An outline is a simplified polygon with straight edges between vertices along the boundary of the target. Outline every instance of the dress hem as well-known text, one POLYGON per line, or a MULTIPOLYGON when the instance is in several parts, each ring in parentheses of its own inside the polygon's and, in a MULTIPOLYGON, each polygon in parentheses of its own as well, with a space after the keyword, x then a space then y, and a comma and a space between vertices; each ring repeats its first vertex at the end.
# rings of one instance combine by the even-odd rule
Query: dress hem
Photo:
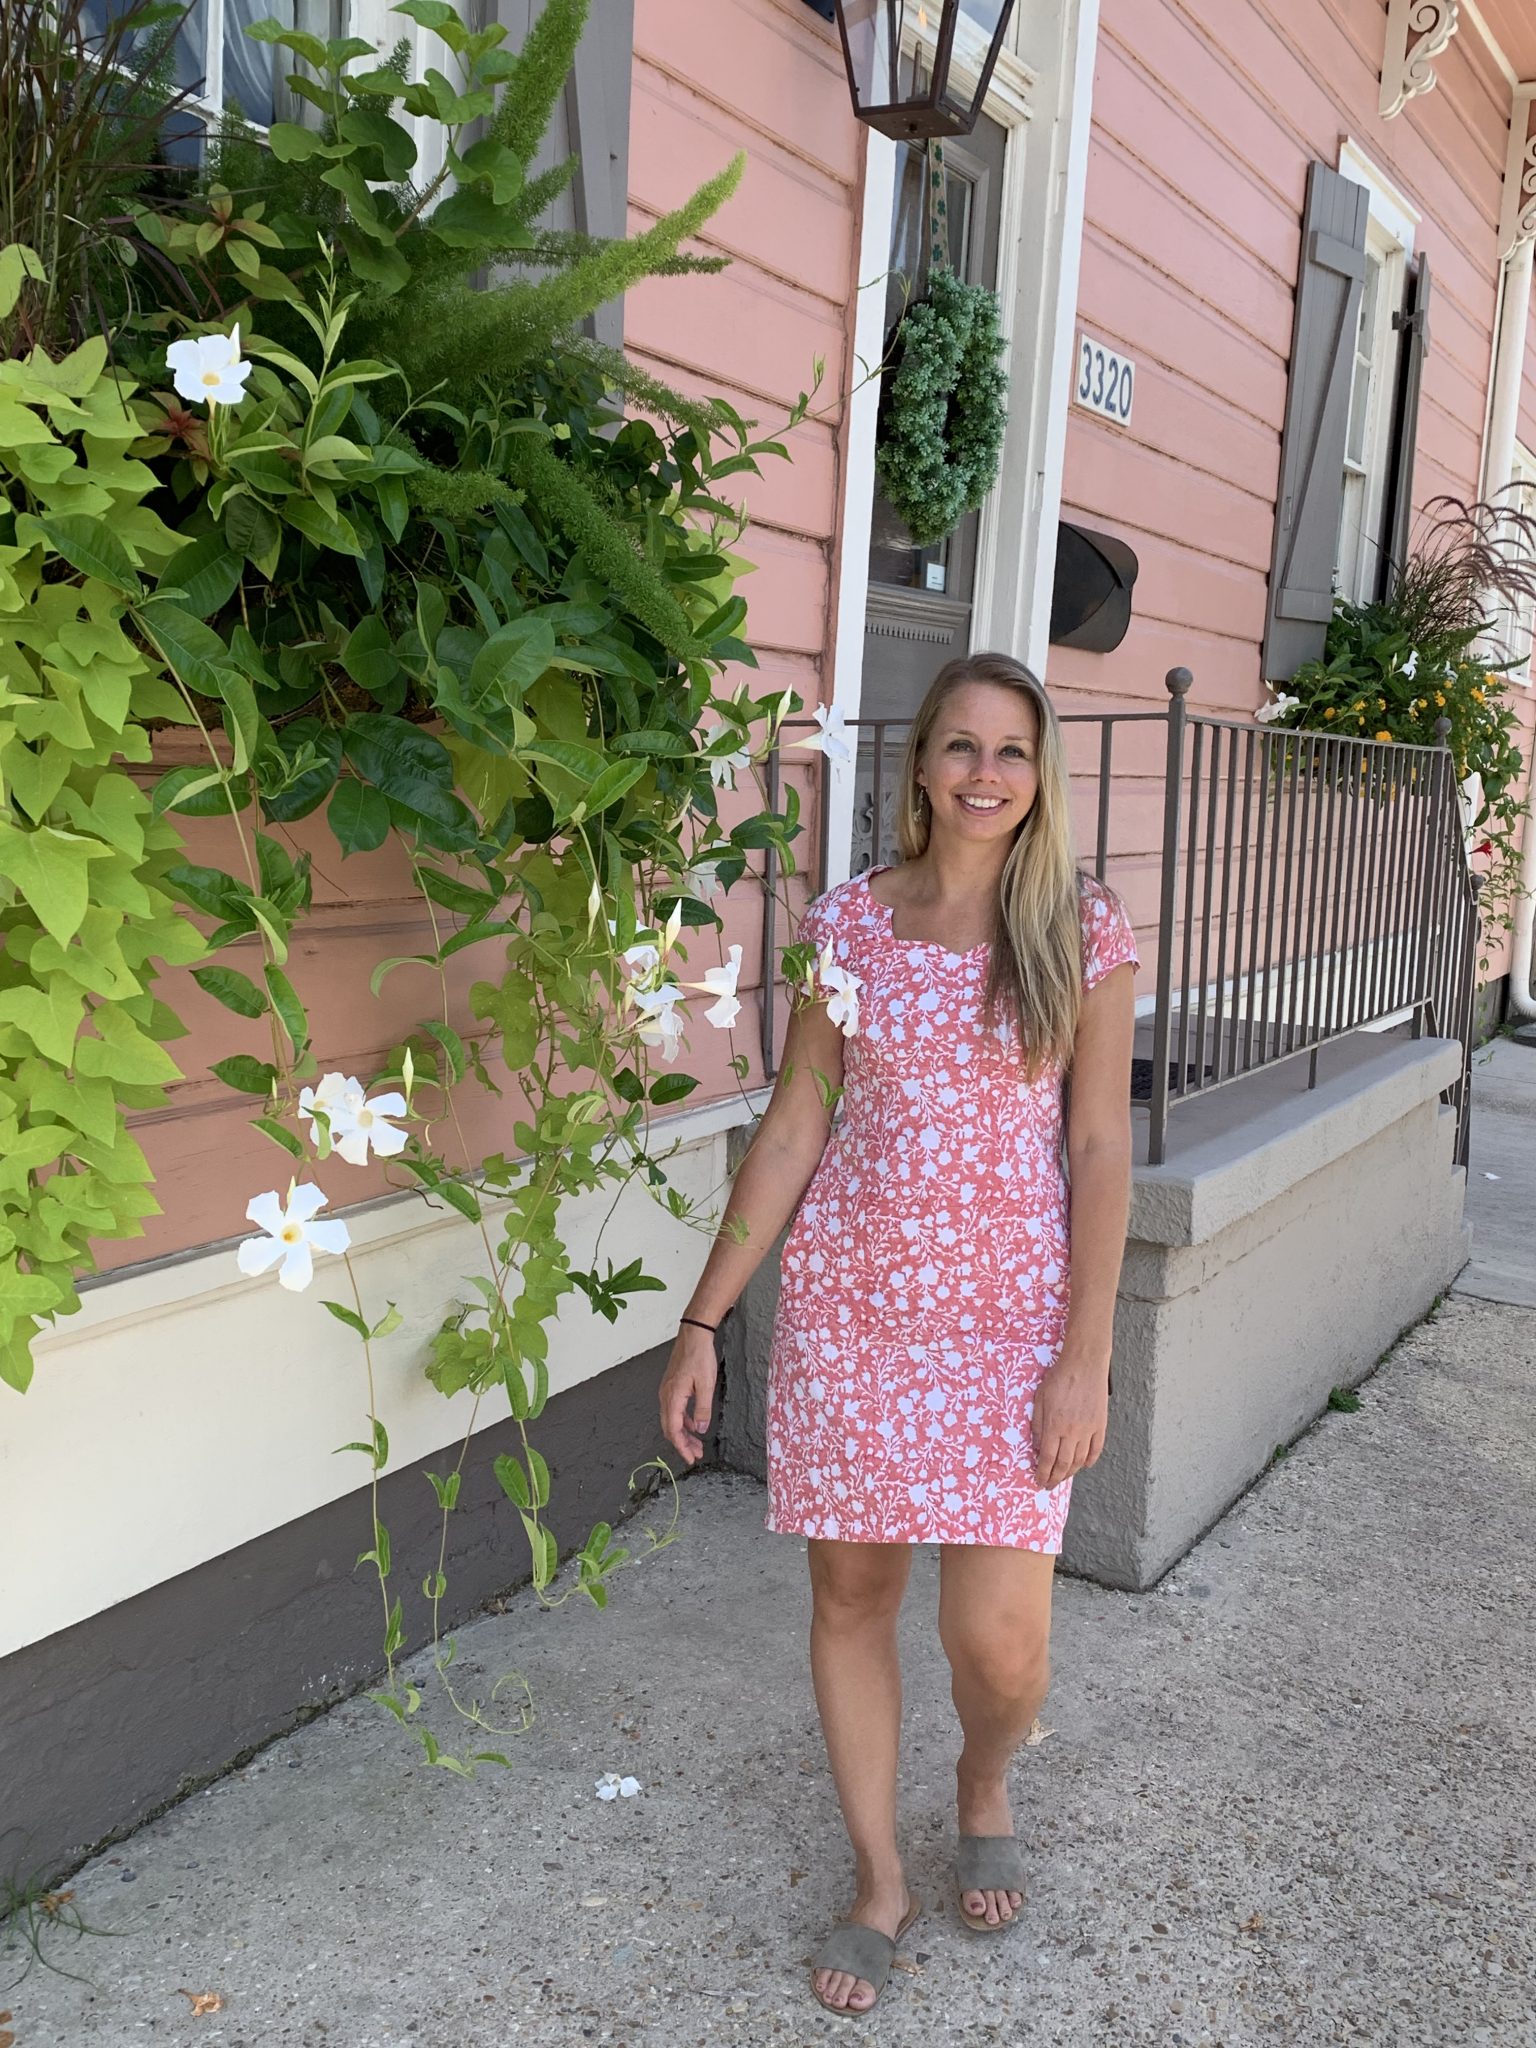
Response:
POLYGON ((1059 1556, 1063 1545, 1023 1540, 1015 1542, 997 1541, 973 1534, 920 1534, 905 1536, 860 1535, 856 1537, 825 1539, 802 1527, 789 1524, 767 1516, 762 1527, 769 1533, 803 1537, 810 1540, 837 1540, 911 1547, 932 1546, 978 1547, 1027 1550, 1037 1554, 1059 1556))

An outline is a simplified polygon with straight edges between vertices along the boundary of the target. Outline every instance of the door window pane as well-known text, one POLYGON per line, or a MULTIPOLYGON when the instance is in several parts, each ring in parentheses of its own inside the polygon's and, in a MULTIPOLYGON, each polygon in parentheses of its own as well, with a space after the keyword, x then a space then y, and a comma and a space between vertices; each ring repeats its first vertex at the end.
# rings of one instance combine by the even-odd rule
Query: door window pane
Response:
MULTIPOLYGON (((895 195, 890 263, 886 284, 886 331, 888 343, 906 309, 927 294, 929 270, 929 201, 927 157, 923 149, 903 144, 895 195)), ((870 568, 871 581, 899 587, 945 591, 948 578, 948 541, 923 549, 916 548, 898 513, 877 489, 873 508, 870 568)), ((965 277, 971 248, 975 193, 974 182, 946 159, 945 170, 946 243, 951 269, 965 277)))

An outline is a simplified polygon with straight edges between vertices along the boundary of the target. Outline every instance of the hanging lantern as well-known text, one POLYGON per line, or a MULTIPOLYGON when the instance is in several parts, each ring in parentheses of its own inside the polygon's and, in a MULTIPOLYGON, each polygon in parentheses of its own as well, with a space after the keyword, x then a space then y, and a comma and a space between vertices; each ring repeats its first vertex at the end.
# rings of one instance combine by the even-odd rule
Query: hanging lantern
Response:
POLYGON ((856 118, 899 140, 971 134, 978 121, 1011 15, 1015 0, 834 0, 856 118))

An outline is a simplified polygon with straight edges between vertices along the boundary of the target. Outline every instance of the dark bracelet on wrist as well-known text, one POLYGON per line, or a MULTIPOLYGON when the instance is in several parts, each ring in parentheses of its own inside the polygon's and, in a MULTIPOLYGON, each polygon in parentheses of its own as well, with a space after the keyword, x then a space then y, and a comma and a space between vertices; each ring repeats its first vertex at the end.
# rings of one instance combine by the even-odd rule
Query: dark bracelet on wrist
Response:
POLYGON ((718 1325, 712 1325, 685 1315, 679 1318, 680 1324, 691 1326, 705 1331, 711 1334, 718 1334, 718 1325))

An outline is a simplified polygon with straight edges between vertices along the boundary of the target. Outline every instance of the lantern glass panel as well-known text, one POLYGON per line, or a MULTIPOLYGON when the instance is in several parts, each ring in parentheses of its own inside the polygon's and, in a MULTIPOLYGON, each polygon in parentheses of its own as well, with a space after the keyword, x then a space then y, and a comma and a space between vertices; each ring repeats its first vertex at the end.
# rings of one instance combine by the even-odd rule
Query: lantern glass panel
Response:
POLYGON ((949 2, 955 18, 948 63, 936 73, 936 107, 959 132, 970 132, 981 113, 985 94, 1003 40, 1011 7, 1008 0, 958 0, 949 2))
POLYGON ((967 134, 974 128, 1012 11, 1013 0, 838 0, 838 12, 855 108, 859 118, 900 139, 967 134))

